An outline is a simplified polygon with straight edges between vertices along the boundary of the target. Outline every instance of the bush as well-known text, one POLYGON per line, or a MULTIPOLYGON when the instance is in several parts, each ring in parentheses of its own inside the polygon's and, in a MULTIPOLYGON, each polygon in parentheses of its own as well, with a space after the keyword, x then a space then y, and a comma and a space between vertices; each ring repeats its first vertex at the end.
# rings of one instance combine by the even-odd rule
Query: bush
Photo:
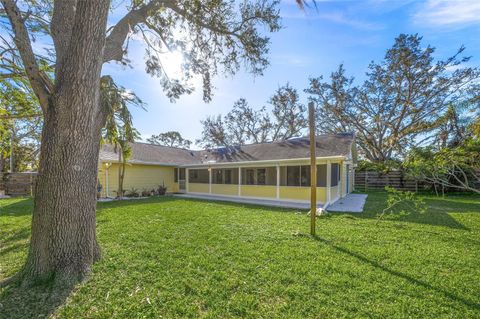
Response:
POLYGON ((387 174, 389 172, 393 170, 398 170, 402 168, 402 164, 400 161, 394 160, 389 160, 385 162, 374 163, 367 160, 359 160, 358 163, 356 170, 359 171, 375 171, 383 174, 387 174))
POLYGON ((142 192, 142 197, 147 197, 151 196, 151 191, 146 190, 145 188, 142 192))
POLYGON ((127 195, 125 196, 130 197, 139 197, 140 195, 140 194, 137 189, 133 188, 127 193, 127 195))
POLYGON ((165 195, 167 190, 167 187, 164 186, 164 184, 160 185, 159 184, 157 191, 158 195, 165 195))

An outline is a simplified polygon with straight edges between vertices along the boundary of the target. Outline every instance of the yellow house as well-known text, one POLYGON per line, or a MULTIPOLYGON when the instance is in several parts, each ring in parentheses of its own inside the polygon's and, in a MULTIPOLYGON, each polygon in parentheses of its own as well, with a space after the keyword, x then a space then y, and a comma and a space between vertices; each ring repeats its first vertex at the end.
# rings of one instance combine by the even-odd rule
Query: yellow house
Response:
MULTIPOLYGON (((290 202, 308 203, 310 196, 309 138, 293 138, 285 141, 245 145, 198 151, 141 143, 132 143, 132 154, 126 166, 123 189, 128 190, 134 188, 139 191, 156 189, 160 185, 165 185, 168 192, 212 196, 220 196, 230 199, 260 199, 290 202)), ((353 134, 318 135, 316 144, 317 166, 317 203, 325 207, 349 193, 353 190, 354 166, 356 159, 355 139, 353 134)), ((102 195, 106 197, 115 197, 118 183, 119 156, 111 145, 103 145, 100 153, 99 180, 102 186, 102 195)))

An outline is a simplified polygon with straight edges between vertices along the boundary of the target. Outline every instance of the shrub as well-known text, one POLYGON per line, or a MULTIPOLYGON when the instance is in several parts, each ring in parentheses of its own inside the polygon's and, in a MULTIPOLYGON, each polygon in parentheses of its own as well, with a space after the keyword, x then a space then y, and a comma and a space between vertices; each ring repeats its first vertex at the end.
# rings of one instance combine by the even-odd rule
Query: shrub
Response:
POLYGON ((127 195, 125 196, 130 197, 139 197, 140 195, 140 194, 137 189, 133 188, 127 193, 127 195))
POLYGON ((151 196, 151 192, 145 189, 142 191, 142 197, 147 197, 151 196))
POLYGON ((427 209, 425 202, 421 199, 417 197, 415 193, 408 191, 400 191, 386 185, 385 189, 388 194, 387 203, 387 207, 380 213, 378 217, 377 222, 385 216, 383 215, 396 213, 398 214, 412 213, 425 213, 427 209), (395 206, 396 210, 393 209, 395 206))
POLYGON ((167 187, 163 184, 161 185, 159 185, 157 191, 158 195, 165 195, 167 190, 167 187))

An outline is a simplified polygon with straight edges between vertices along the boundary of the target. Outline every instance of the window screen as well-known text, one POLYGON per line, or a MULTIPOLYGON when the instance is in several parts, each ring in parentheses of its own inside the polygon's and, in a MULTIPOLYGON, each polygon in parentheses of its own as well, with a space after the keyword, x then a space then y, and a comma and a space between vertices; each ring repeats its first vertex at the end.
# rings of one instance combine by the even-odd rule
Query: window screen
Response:
POLYGON ((207 169, 190 169, 189 172, 189 182, 192 183, 209 183, 209 173, 207 169))
POLYGON ((340 174, 339 169, 339 164, 337 163, 333 163, 335 164, 331 164, 331 186, 337 186, 339 181, 340 174))
POLYGON ((177 183, 178 181, 178 168, 174 168, 174 182, 177 183))
POLYGON ((230 169, 225 169, 224 172, 224 184, 233 184, 232 175, 232 170, 230 169))
POLYGON ((257 185, 265 185, 266 183, 266 169, 262 168, 263 169, 258 169, 256 170, 257 174, 257 185))
POLYGON ((212 172, 212 183, 215 184, 223 184, 223 170, 219 169, 213 169, 212 172))
POLYGON ((255 183, 255 170, 253 169, 246 169, 246 176, 245 174, 246 183, 244 184, 249 185, 254 185, 255 183))
POLYGON ((186 174, 186 169, 184 168, 180 168, 179 171, 179 179, 181 180, 185 180, 186 174))
POLYGON ((326 187, 327 173, 327 165, 325 164, 320 164, 322 165, 317 165, 317 187, 326 187))
POLYGON ((287 166, 287 186, 300 186, 300 166, 287 166))
POLYGON ((301 173, 300 182, 301 186, 310 186, 310 166, 301 166, 301 173))

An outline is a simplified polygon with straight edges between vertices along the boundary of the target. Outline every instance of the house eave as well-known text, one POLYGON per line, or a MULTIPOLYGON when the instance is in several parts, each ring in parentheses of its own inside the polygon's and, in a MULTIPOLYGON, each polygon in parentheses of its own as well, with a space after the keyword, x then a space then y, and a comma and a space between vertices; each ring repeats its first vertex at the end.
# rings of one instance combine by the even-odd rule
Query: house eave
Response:
MULTIPOLYGON (((283 163, 303 161, 309 161, 311 158, 292 158, 294 159, 289 159, 267 160, 250 161, 228 162, 211 163, 191 164, 179 165, 179 167, 186 168, 201 167, 224 166, 231 166, 263 164, 267 164, 271 163, 272 164, 283 163)), ((317 157, 317 161, 320 160, 345 160, 348 158, 342 155, 342 156, 317 157)))
MULTIPOLYGON (((231 166, 270 164, 285 163, 292 162, 305 161, 309 161, 311 158, 294 158, 292 159, 264 160, 250 161, 226 162, 221 162, 217 163, 215 162, 192 164, 183 164, 167 163, 157 162, 135 161, 127 161, 127 164, 152 165, 150 166, 165 166, 186 168, 201 167, 224 166, 231 166)), ((317 157, 317 161, 320 160, 347 160, 348 156, 340 156, 317 157)), ((112 160, 100 159, 100 163, 111 163, 119 164, 123 162, 116 160, 112 160)))

